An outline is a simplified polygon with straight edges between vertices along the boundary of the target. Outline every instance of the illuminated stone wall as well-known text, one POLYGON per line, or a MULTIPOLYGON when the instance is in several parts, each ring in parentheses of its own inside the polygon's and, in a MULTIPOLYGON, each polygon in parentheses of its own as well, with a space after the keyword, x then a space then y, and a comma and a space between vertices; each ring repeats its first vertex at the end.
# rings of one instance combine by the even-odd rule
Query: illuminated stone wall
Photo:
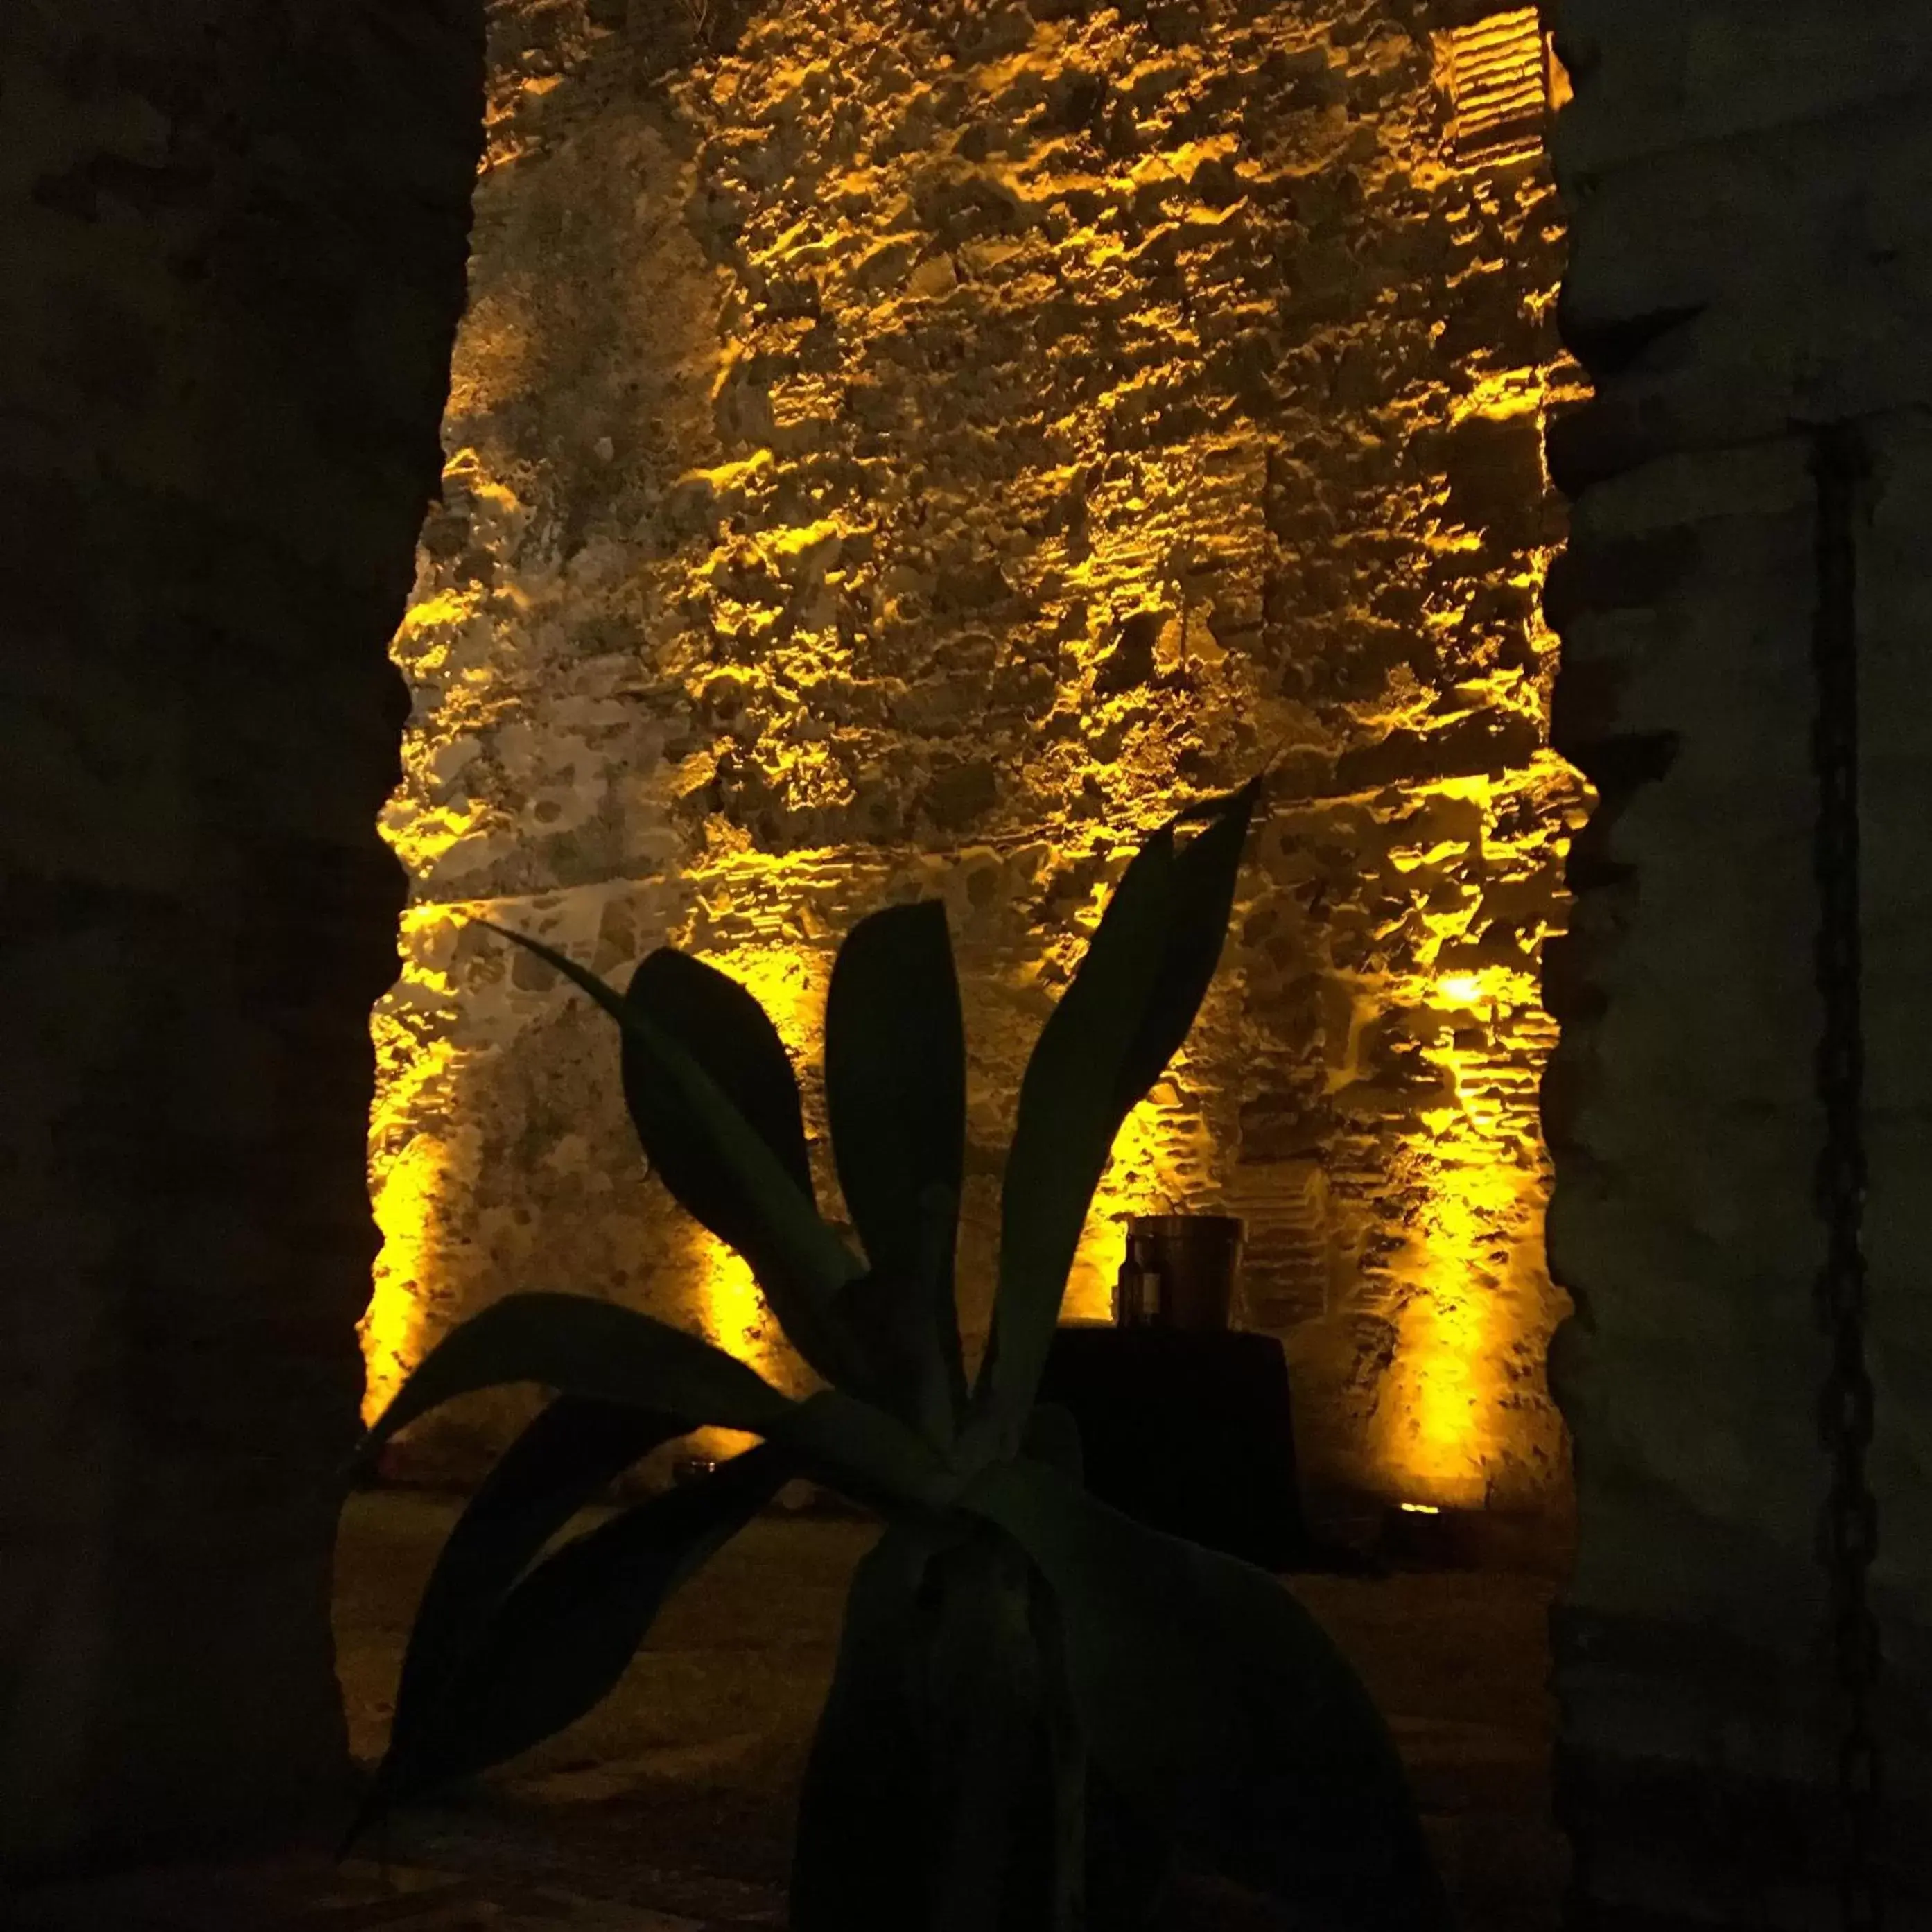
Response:
MULTIPOLYGON (((754 986, 808 1062, 837 936, 884 898, 943 892, 962 956, 974 1056, 964 1276, 969 1327, 983 1333, 1000 1157, 1024 1054, 1132 842, 1182 799, 1279 760, 1276 810, 1256 841, 1226 968, 1188 1054, 1126 1130, 1069 1298, 1072 1314, 1102 1314, 1129 1210, 1226 1208, 1250 1221, 1250 1321, 1288 1340, 1310 1471, 1333 1487, 1524 1507, 1560 1493, 1564 1458, 1541 1366, 1558 1308, 1542 1265, 1538 969, 1579 786, 1548 749, 1540 578, 1562 530, 1540 470, 1541 418, 1560 378, 1551 322, 1558 218, 1535 155, 1474 163, 1456 120, 1454 26, 1385 2, 946 8, 886 0, 742 8, 520 4, 496 8, 490 159, 479 189, 472 296, 446 426, 446 502, 424 531, 416 601, 396 644, 417 700, 390 836, 415 877, 404 982, 380 1010, 374 1186, 387 1243, 368 1329, 373 1401, 448 1324, 514 1286, 607 1293, 700 1327, 784 1379, 793 1370, 740 1269, 707 1249, 645 1176, 620 1113, 609 1024, 462 916, 478 912, 543 934, 611 975, 667 940, 694 948, 754 986)), ((418 1449, 422 1466, 455 1468, 503 1418, 482 1408, 418 1449)))

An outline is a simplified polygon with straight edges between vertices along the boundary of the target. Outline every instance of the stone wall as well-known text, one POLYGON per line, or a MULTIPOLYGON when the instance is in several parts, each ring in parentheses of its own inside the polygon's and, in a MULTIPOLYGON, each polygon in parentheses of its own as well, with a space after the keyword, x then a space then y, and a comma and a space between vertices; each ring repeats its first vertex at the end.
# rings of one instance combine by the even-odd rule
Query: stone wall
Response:
MULTIPOLYGON (((396 652, 416 692, 404 782, 386 823, 413 878, 404 980, 380 1010, 374 1190, 386 1240, 367 1330, 372 1404, 449 1323, 514 1286, 608 1293, 698 1325, 785 1381, 794 1370, 741 1268, 682 1222, 644 1173, 618 1108, 609 1025, 466 916, 518 924, 614 975, 663 942, 692 946, 753 985, 808 1066, 832 950, 853 920, 896 894, 943 894, 962 956, 974 1059, 963 1292, 974 1342, 984 1331, 1000 1165, 1024 1053, 1135 838, 1184 800, 1276 763, 1275 808, 1255 842, 1226 967, 1186 1055, 1126 1129, 1069 1294, 1072 1314, 1101 1315, 1129 1210, 1227 1208, 1250 1220, 1249 1319, 1288 1340, 1310 1472, 1333 1490, 1532 1510, 1562 1502, 1565 1460, 1541 1364, 1558 1307, 1541 1263, 1539 949, 1562 914, 1558 869, 1582 788, 1546 745, 1551 647, 1538 598, 1561 524, 1541 471, 1542 416, 1564 380, 1552 316, 1559 232, 1535 125, 1486 144, 1478 114, 1476 14, 1364 0, 934 7, 888 0, 758 7, 504 0, 494 10, 489 146, 446 440, 449 466, 396 652)), ((505 1423, 488 1403, 421 1436, 407 1468, 459 1473, 505 1423)))
POLYGON ((1932 242, 1931 28, 1918 6, 1564 0, 1557 28, 1578 92, 1555 142, 1574 241, 1563 302, 1566 335, 1599 384, 1598 399, 1552 433, 1552 470, 1579 497, 1571 547, 1548 586, 1564 646, 1556 739, 1600 786, 1604 804, 1572 858, 1576 929, 1550 958, 1550 1004, 1563 1024, 1545 1114, 1558 1160, 1550 1253, 1579 1306, 1552 1360, 1576 1454, 1581 1553, 1557 1627, 1567 1818, 1576 1846, 1580 1927, 1835 1926, 1832 1798, 1838 1726, 1820 1532, 1829 1468, 1816 1418, 1830 1356, 1813 1294, 1825 1246, 1812 1185, 1824 1130, 1814 1068, 1823 1015, 1814 976, 1813 626, 1821 598, 1812 424, 1857 424, 1870 458, 1854 514, 1862 692, 1870 1293, 1880 1554, 1872 1586, 1888 1666, 1876 1706, 1902 1870, 1893 1924, 1926 1924, 1932 1613, 1928 1304, 1920 1291, 1932 1122, 1924 968, 1932 932, 1925 838, 1932 790, 1926 531, 1932 520, 1932 242))
POLYGON ((458 311, 482 94, 479 21, 435 0, 358 0, 329 9, 187 0, 161 10, 69 1, 0 10, 5 296, 0 302, 0 472, 8 510, 0 555, 0 1219, 7 1229, 0 1368, 0 1877, 286 1837, 345 1802, 348 1760, 331 1647, 328 1582, 340 1467, 355 1435, 359 1366, 353 1341, 376 1244, 363 1183, 372 1066, 366 1013, 394 974, 401 876, 372 826, 397 772, 403 692, 384 647, 405 604, 412 544, 439 469, 436 430, 458 311))

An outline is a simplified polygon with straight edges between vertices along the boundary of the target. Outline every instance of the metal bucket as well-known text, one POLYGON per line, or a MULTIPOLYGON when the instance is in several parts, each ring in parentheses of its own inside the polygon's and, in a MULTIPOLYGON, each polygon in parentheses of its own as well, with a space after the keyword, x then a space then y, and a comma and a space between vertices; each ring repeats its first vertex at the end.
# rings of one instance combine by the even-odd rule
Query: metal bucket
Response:
POLYGON ((1127 1253, 1123 1276, 1130 1271, 1153 1288, 1148 1317, 1158 1325, 1196 1330, 1226 1330, 1232 1324, 1244 1225, 1238 1217, 1204 1214, 1133 1216, 1129 1222, 1127 1253))

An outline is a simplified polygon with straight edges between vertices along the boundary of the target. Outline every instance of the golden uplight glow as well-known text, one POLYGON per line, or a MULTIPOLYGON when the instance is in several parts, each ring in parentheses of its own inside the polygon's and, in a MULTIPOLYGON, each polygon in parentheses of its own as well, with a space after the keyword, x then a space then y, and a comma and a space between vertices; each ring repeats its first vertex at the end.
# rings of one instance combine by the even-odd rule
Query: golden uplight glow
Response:
MULTIPOLYGON (((1436 1506, 1479 1507, 1488 1498, 1498 1466, 1522 1446, 1516 1412, 1526 1325, 1543 1299, 1534 1281, 1546 1178, 1545 1159, 1516 1066, 1525 1042, 1539 1058, 1550 1030, 1534 975, 1525 968, 1445 970, 1422 979, 1401 1002, 1413 1012, 1424 1060, 1438 1073, 1444 1102, 1423 1112, 1424 1131, 1406 1148, 1406 1168, 1420 1196, 1419 1210, 1391 1272, 1400 1291, 1394 1358, 1378 1404, 1373 1454, 1389 1491, 1436 1506)), ((1463 936, 1446 920, 1435 936, 1438 946, 1455 944, 1463 936)), ((1496 815, 1486 800, 1485 825, 1496 815)))
POLYGON ((1490 1405, 1489 1328, 1477 1294, 1455 1292, 1445 1280, 1439 1287, 1432 1284, 1410 1305, 1400 1324, 1398 1350, 1386 1397, 1390 1418, 1382 1444, 1385 1462, 1397 1478, 1462 1507, 1480 1503, 1485 1490, 1483 1452, 1492 1444, 1494 1419, 1485 1412, 1490 1405))
MULTIPOLYGON (((693 1283, 699 1327, 706 1339, 783 1388, 796 1382, 782 1331, 744 1259, 703 1227, 680 1214, 688 1234, 683 1254, 693 1283)), ((706 962, 747 988, 771 1018, 806 1086, 808 1135, 814 1132, 818 1089, 812 1072, 822 1064, 824 1007, 831 963, 830 954, 784 943, 739 946, 706 953, 706 962)), ((752 1438, 730 1430, 706 1430, 693 1437, 694 1453, 721 1458, 748 1446, 752 1438)))
POLYGON ((370 1299, 358 1328, 366 1371, 362 1414, 366 1424, 380 1414, 433 1340, 431 1313, 439 1298, 439 1253, 448 1204, 474 1166, 474 1132, 454 1101, 464 1072, 464 1057, 434 1023, 454 994, 449 968, 460 924, 459 908, 424 905, 405 912, 398 938, 402 970, 397 985, 373 1012, 370 1026, 378 1076, 369 1136, 369 1196, 382 1244, 374 1264, 370 1299), (430 1124, 440 1117, 446 1124, 440 1132, 430 1124))
MULTIPOLYGON (((788 1381, 777 1324, 745 1260, 704 1227, 686 1220, 688 1237, 686 1252, 705 1339, 782 1387, 788 1381)), ((720 1427, 695 1431, 690 1439, 689 1454, 722 1460, 751 1446, 757 1438, 720 1427)))
POLYGON ((372 1189, 372 1208, 384 1242, 375 1266, 371 1299, 358 1330, 366 1366, 362 1415, 366 1426, 379 1417, 421 1357, 427 1299, 424 1288, 434 1252, 434 1232, 443 1185, 446 1150, 442 1142, 419 1133, 380 1169, 372 1189))
POLYGON ((1133 1216, 1177 1211, 1192 1192, 1178 1185, 1173 1168, 1177 1150, 1163 1101, 1174 1093, 1171 1082, 1164 1082, 1129 1114, 1116 1138, 1112 1155, 1095 1193, 1067 1285, 1061 1318, 1074 1322, 1111 1319, 1114 1288, 1126 1254, 1127 1220, 1133 1216))

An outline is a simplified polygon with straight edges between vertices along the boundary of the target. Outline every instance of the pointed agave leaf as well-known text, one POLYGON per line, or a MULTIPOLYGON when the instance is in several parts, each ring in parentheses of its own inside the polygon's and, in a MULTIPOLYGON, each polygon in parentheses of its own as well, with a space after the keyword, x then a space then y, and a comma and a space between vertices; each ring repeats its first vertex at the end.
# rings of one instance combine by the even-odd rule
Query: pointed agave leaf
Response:
MULTIPOLYGON (((686 1179, 700 1169, 708 1176, 699 1198, 711 1206, 729 1196, 728 1238, 748 1262, 786 1334, 806 1360, 826 1379, 850 1386, 857 1373, 852 1351, 830 1312, 841 1288, 863 1272, 860 1263, 819 1216, 787 1162, 793 1156, 776 1150, 707 1070, 700 1052, 682 1042, 662 1016, 632 1002, 558 950, 526 935, 491 925, 564 974, 617 1021, 634 1052, 628 1086, 656 1082, 662 1096, 646 1110, 652 1132, 679 1143, 670 1169, 686 1179)), ((760 1056, 742 1038, 730 1057, 737 1078, 760 1056)), ((655 995, 670 977, 661 970, 646 989, 655 995)), ((688 996, 695 983, 680 974, 680 992, 688 996)), ((715 988, 698 997, 722 1006, 715 988)), ((764 1093, 770 1081, 760 1076, 754 1082, 764 1093)))
POLYGON ((695 1336, 629 1309, 586 1296, 521 1292, 502 1298, 444 1336, 415 1370, 366 1435, 358 1454, 366 1460, 400 1430, 445 1402, 482 1388, 517 1382, 537 1382, 572 1396, 645 1408, 688 1429, 712 1424, 761 1434, 782 1424, 796 1406, 744 1364, 695 1336))
POLYGON ((973 1399, 976 1432, 986 1453, 1010 1454, 1015 1448, 1042 1370, 1088 1210, 1122 1121, 1156 1081, 1190 1028, 1222 949, 1242 848, 1258 791, 1258 780, 1238 793, 1192 807, 1152 836, 1126 869, 1073 980, 1044 1027, 1024 1075, 1003 1192, 1000 1272, 992 1334, 973 1399), (1184 848, 1177 843, 1177 828, 1196 819, 1206 824, 1184 848))
POLYGON ((867 1398, 937 1445, 946 1445, 956 1433, 957 1411, 947 1382, 940 1347, 932 1330, 932 1304, 913 1282, 870 1272, 842 1289, 835 1308, 842 1329, 849 1333, 858 1368, 857 1387, 867 1398))
POLYGON ((860 922, 841 946, 830 986, 826 1018, 826 1097, 842 1191, 872 1266, 875 1304, 870 1334, 880 1376, 899 1388, 926 1391, 910 1405, 915 1414, 932 1417, 943 1400, 954 1426, 964 1402, 964 1380, 952 1292, 957 1204, 963 1182, 965 1120, 965 1047, 959 993, 943 904, 928 901, 886 908, 860 922), (920 1304, 910 1318, 889 1304, 893 1297, 920 1304), (934 1204, 950 1204, 950 1216, 940 1221, 934 1204))
MULTIPOLYGON (((969 1400, 957 1315, 955 1268, 960 1206, 958 1188, 934 1183, 922 1189, 917 1202, 920 1236, 914 1270, 914 1308, 934 1330, 940 1370, 936 1387, 929 1371, 920 1384, 922 1396, 918 1408, 922 1419, 935 1410, 945 1419, 944 1439, 950 1442, 965 1417, 969 1400)), ((922 1364, 932 1360, 929 1353, 918 1357, 922 1364)))
POLYGON ((928 1444, 887 1414, 830 1389, 794 1403, 746 1365, 698 1338, 633 1310, 582 1296, 533 1293, 506 1296, 446 1336, 417 1368, 365 1436, 357 1456, 364 1466, 396 1432, 441 1403, 482 1388, 532 1382, 574 1396, 637 1406, 688 1429, 710 1425, 735 1429, 785 1444, 832 1481, 856 1494, 943 1508, 956 1486, 928 1444))
POLYGON ((566 1396, 551 1402, 518 1437, 471 1498, 443 1546, 418 1606, 404 1658, 396 1697, 394 1731, 398 1737, 411 1731, 442 1691, 453 1670, 497 1605, 552 1538, 621 1473, 658 1446, 686 1431, 682 1420, 629 1406, 566 1396))
POLYGON ((791 1472, 788 1453, 768 1444, 739 1456, 700 1481, 631 1508, 569 1543, 538 1565, 501 1601, 445 1681, 440 1695, 405 1732, 399 1722, 376 1782, 378 1802, 394 1802, 447 1784, 511 1758, 552 1736, 592 1709, 622 1676, 665 1600, 773 1496, 791 1472))
POLYGON ((1156 832, 1128 866, 1077 974, 1045 1024, 1023 1076, 1015 1132, 1003 1180, 1000 1270, 992 1328, 972 1396, 974 1425, 992 1435, 991 1454, 1012 1454, 1033 1399, 1093 1192, 1103 1172, 1124 1114, 1118 1105, 1124 1060, 1157 979, 1174 901, 1172 827, 1156 832))
POLYGON ((1100 1504, 1039 1463, 1014 1461, 986 1469, 963 1499, 963 1507, 1000 1525, 1027 1552, 1052 1587, 1061 1618, 1072 1690, 1095 1766, 1148 1827, 1174 1820, 1183 1858, 1282 1901, 1309 1922, 1347 1932, 1430 1932, 1448 1924, 1447 1908, 1396 1753, 1377 1712, 1345 1660, 1283 1585, 1251 1566, 1148 1530, 1100 1504))
POLYGON ((862 1388, 870 1399, 919 1431, 926 1440, 942 1448, 953 1443, 968 1400, 955 1306, 950 1284, 958 1220, 958 1197, 950 1189, 933 1184, 922 1190, 917 1204, 923 1240, 910 1280, 872 1273, 846 1286, 835 1303, 835 1315, 862 1360, 862 1388))
MULTIPOLYGON (((635 970, 622 997, 685 1048, 775 1156, 801 1195, 810 1202, 813 1191, 797 1080, 789 1056, 766 1011, 746 988, 709 964, 673 948, 662 947, 650 954, 635 970)), ((627 1106, 651 1167, 686 1210, 736 1250, 757 1245, 741 1192, 730 1175, 688 1136, 685 1108, 636 1034, 627 1030, 622 1042, 622 1078, 627 1106)))
POLYGON ((1235 794, 1203 802, 1178 814, 1174 824, 1201 820, 1203 828, 1177 850, 1174 867, 1173 917, 1158 978, 1124 1064, 1118 1100, 1123 1118, 1153 1088, 1188 1036, 1219 963, 1232 908, 1240 863, 1262 782, 1257 778, 1235 794))

